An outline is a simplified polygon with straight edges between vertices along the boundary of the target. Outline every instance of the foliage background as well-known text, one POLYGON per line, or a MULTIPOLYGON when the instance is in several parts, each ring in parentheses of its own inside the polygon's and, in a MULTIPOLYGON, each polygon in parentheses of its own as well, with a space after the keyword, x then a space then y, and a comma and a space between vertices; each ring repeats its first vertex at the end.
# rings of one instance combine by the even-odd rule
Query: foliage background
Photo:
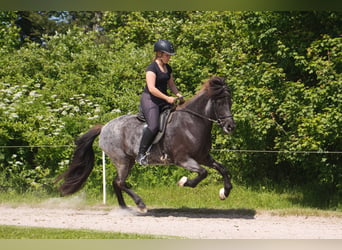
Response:
MULTIPOLYGON (((254 188, 264 188, 284 190, 295 187, 302 188, 304 195, 316 197, 317 202, 313 205, 323 207, 336 207, 341 204, 342 186, 341 141, 342 37, 342 13, 326 11, 294 12, 172 11, 109 12, 58 12, 2 11, 0 15, 0 118, 0 190, 22 192, 29 190, 44 190, 55 193, 54 177, 66 169, 73 150, 73 140, 99 122, 103 124, 120 115, 137 112, 140 94, 144 86, 144 70, 153 58, 153 44, 157 39, 166 38, 174 43, 177 51, 171 62, 177 85, 183 94, 194 94, 202 81, 213 75, 225 77, 233 93, 233 113, 238 127, 232 135, 223 135, 217 126, 213 131, 213 155, 228 167, 235 183, 254 188)), ((131 185, 173 185, 181 175, 188 174, 181 168, 171 167, 135 167, 129 181, 131 185)), ((101 152, 96 148, 97 164, 85 188, 90 192, 100 192, 101 180, 101 152)), ((204 183, 222 181, 213 171, 204 183)), ((108 166, 111 180, 114 175, 113 166, 108 166)))

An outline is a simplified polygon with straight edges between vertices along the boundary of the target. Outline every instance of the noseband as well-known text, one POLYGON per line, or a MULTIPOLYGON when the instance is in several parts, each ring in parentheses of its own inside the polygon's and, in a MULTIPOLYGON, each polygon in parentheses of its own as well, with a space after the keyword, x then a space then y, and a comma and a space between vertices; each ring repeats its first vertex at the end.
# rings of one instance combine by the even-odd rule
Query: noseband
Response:
MULTIPOLYGON (((223 121, 229 119, 233 117, 232 115, 228 115, 223 117, 219 117, 217 114, 217 111, 214 105, 214 111, 216 119, 217 120, 213 120, 216 122, 221 126, 222 126, 222 122, 225 122, 223 121)), ((213 101, 214 104, 216 104, 216 101, 213 101)))

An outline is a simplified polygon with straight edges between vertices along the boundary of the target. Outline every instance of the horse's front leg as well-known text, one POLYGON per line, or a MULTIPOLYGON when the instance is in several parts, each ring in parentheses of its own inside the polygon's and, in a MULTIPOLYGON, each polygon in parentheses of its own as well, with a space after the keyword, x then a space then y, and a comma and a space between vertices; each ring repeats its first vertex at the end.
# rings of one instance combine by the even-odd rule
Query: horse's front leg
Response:
POLYGON ((195 160, 190 158, 191 159, 188 159, 179 163, 180 166, 192 172, 196 172, 198 175, 197 177, 193 179, 189 179, 186 177, 182 177, 180 181, 178 183, 179 186, 186 186, 191 187, 193 188, 197 186, 197 184, 205 178, 206 178, 208 174, 207 170, 199 165, 195 160))
POLYGON ((224 188, 221 188, 219 192, 219 196, 221 200, 225 200, 229 195, 232 188, 232 185, 230 180, 230 176, 228 172, 224 166, 215 160, 210 156, 207 164, 204 164, 207 166, 211 168, 215 169, 222 175, 224 183, 224 188))

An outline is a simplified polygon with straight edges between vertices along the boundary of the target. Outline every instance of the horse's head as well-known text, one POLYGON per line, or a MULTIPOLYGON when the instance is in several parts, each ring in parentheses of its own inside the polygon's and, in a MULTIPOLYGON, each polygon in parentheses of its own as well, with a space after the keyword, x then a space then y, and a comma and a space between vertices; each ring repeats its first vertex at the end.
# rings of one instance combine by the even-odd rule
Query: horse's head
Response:
POLYGON ((231 110, 232 103, 230 91, 226 83, 223 78, 217 77, 215 76, 208 80, 206 84, 207 92, 213 105, 213 119, 215 119, 222 128, 225 133, 229 133, 233 131, 235 127, 235 124, 231 110))

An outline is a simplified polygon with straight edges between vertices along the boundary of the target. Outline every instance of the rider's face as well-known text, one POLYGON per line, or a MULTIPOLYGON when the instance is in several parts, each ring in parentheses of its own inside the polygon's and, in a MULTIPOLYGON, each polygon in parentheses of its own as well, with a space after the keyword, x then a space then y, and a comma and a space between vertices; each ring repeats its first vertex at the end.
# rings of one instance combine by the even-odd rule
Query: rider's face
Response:
POLYGON ((166 53, 162 53, 161 58, 161 59, 164 64, 168 63, 171 57, 172 56, 166 53))

